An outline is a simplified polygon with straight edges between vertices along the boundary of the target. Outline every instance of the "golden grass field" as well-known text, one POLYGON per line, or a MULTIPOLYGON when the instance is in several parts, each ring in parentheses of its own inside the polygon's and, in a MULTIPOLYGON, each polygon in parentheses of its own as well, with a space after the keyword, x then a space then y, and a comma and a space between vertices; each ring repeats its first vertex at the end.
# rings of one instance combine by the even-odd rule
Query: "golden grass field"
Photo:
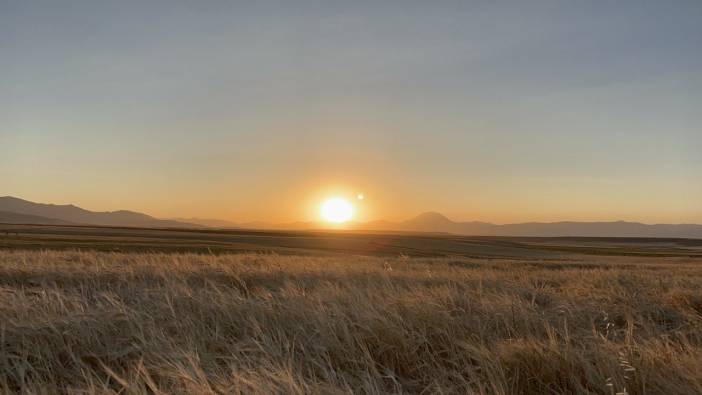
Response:
POLYGON ((121 394, 337 393, 628 394, 702 394, 702 261, 697 258, 574 257, 557 260, 526 260, 451 258, 316 257, 267 255, 223 255, 0 251, 0 393, 52 394, 56 393, 121 394))

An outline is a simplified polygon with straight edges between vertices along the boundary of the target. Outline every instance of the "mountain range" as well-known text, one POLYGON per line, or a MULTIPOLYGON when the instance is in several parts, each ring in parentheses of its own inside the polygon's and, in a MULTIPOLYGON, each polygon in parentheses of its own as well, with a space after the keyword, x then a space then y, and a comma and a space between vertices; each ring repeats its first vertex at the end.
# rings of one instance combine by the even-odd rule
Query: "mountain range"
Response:
POLYGON ((395 223, 383 221, 379 221, 362 224, 357 228, 367 230, 377 230, 386 229, 421 232, 442 232, 465 235, 498 236, 549 237, 571 236, 576 237, 648 237, 671 238, 702 238, 702 225, 692 224, 655 224, 651 225, 635 222, 618 221, 614 222, 577 222, 569 221, 545 223, 535 222, 499 225, 485 222, 454 222, 441 214, 433 212, 427 212, 409 220, 395 223))
MULTIPOLYGON (((533 222, 501 225, 483 222, 456 222, 437 212, 427 212, 405 221, 395 222, 385 221, 357 222, 348 224, 343 228, 353 230, 447 233, 462 235, 489 236, 557 237, 562 236, 585 237, 647 237, 670 238, 695 238, 702 239, 702 225, 692 224, 647 224, 621 221, 611 222, 574 222, 570 221, 546 223, 533 222)), ((321 229, 324 225, 314 222, 299 222, 283 224, 277 224, 262 222, 238 223, 215 219, 184 218, 170 219, 160 219, 141 213, 123 210, 108 212, 94 212, 71 205, 60 205, 36 203, 13 197, 0 197, 0 223, 11 223, 61 225, 89 225, 170 228, 207 228, 290 229, 321 229)))
POLYGON ((108 212, 94 212, 71 205, 60 205, 37 203, 9 196, 0 197, 0 222, 5 223, 50 224, 71 224, 115 226, 169 228, 178 227, 200 227, 200 225, 170 220, 157 219, 148 215, 136 212, 123 210, 108 212))

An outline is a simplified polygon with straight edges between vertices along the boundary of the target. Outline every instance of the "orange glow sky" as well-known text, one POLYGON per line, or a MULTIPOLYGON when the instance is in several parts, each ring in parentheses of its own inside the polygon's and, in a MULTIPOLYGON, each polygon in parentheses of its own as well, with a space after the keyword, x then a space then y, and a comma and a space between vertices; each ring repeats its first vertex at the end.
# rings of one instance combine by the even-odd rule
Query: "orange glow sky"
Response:
POLYGON ((357 220, 402 220, 431 209, 455 219, 498 223, 571 220, 630 220, 651 223, 702 223, 702 30, 701 2, 643 2, 633 9, 626 1, 613 4, 516 2, 512 5, 483 2, 406 2, 401 10, 386 3, 301 1, 297 2, 208 3, 76 2, 71 5, 20 1, 0 7, 0 194, 46 203, 71 203, 94 211, 129 209, 161 217, 192 217, 281 222, 317 220, 319 203, 328 196, 345 196, 356 203, 357 220), (352 199, 360 191, 367 197, 362 202, 352 199))

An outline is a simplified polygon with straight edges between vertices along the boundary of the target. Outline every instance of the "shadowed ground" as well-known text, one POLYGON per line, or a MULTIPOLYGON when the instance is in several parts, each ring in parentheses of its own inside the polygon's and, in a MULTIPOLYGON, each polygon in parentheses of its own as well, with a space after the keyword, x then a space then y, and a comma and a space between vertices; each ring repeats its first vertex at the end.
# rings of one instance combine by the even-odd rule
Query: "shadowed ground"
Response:
POLYGON ((472 237, 443 234, 300 231, 212 230, 164 229, 68 226, 10 225, 0 224, 0 249, 52 249, 148 252, 193 252, 216 253, 249 252, 271 252, 287 255, 321 255, 350 254, 380 256, 449 256, 540 259, 558 259, 575 254, 598 255, 667 256, 702 256, 702 240, 684 239, 604 238, 538 238, 472 237))

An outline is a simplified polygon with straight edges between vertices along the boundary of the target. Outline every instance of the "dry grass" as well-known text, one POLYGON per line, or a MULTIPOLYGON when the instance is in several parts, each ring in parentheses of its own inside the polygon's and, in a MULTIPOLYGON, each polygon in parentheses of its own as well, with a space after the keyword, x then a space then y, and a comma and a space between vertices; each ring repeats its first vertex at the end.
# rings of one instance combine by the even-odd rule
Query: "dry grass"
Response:
POLYGON ((242 255, 210 256, 46 252, 0 252, 0 393, 360 393, 611 394, 626 391, 631 394, 702 394, 702 266, 695 261, 603 259, 593 262, 535 262, 353 257, 325 258, 242 255))

